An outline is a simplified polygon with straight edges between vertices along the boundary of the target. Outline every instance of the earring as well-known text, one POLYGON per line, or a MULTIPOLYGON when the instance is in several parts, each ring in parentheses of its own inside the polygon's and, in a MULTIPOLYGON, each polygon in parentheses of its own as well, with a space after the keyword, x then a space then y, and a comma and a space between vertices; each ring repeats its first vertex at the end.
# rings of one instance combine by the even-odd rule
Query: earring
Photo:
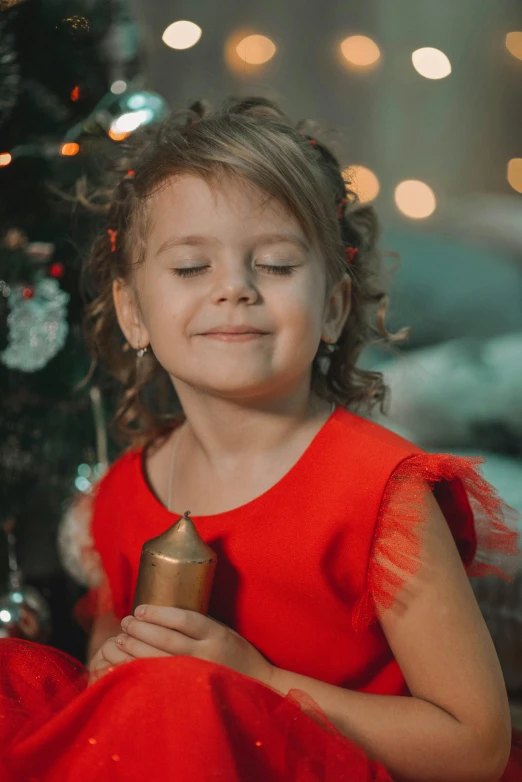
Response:
POLYGON ((336 343, 330 343, 323 341, 324 348, 328 351, 329 354, 332 354, 339 349, 340 346, 336 343))
POLYGON ((146 347, 140 348, 137 351, 137 356, 138 358, 142 358, 144 356, 148 349, 148 346, 144 346, 146 347))

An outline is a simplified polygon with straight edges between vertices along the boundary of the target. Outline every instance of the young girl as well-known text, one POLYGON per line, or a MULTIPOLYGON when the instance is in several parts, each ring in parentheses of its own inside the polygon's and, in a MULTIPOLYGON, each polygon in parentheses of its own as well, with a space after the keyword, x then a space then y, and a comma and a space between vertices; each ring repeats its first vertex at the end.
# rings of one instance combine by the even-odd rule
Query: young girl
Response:
POLYGON ((88 332, 95 352, 122 381, 123 393, 116 419, 133 446, 113 464, 97 488, 89 530, 93 543, 80 551, 92 585, 77 614, 91 624, 88 669, 58 650, 21 641, 1 640, 0 728, 6 779, 56 782, 104 780, 349 782, 492 782, 522 779, 521 751, 514 745, 501 666, 467 578, 490 574, 509 578, 518 563, 516 517, 477 470, 480 460, 426 452, 361 415, 386 399, 382 375, 356 367, 360 352, 377 337, 390 344, 405 335, 386 332, 374 209, 359 205, 343 179, 338 161, 305 122, 296 127, 272 101, 231 99, 213 114, 202 102, 169 117, 157 133, 135 136, 111 192, 105 232, 94 242, 89 265, 98 294, 88 312, 88 332), (166 530, 188 509, 201 536, 219 556, 208 614, 145 605, 131 614, 142 543, 166 530))

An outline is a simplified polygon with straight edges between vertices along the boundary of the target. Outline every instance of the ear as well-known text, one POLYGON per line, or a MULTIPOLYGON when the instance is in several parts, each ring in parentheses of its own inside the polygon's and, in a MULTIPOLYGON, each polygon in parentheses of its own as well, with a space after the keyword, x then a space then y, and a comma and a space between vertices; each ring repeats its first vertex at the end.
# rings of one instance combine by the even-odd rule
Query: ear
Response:
POLYGON ((114 303, 117 316, 118 322, 123 333, 130 345, 135 349, 146 347, 150 342, 148 333, 143 323, 135 293, 130 284, 121 279, 118 279, 113 282, 112 290, 114 303))
POLYGON ((325 312, 323 320, 323 331, 320 339, 327 341, 336 342, 340 335, 351 310, 352 281, 349 275, 345 275, 342 280, 336 283, 325 306, 325 312))

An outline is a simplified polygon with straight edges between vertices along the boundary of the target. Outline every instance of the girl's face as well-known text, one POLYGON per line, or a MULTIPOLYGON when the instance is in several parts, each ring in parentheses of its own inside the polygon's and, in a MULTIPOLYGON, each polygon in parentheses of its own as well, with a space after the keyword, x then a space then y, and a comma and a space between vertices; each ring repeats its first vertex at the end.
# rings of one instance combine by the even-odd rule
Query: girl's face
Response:
POLYGON ((213 195, 205 181, 187 174, 172 180, 152 197, 150 229, 144 263, 138 267, 130 284, 114 283, 114 294, 120 325, 134 348, 150 345, 158 361, 170 375, 182 404, 186 386, 203 393, 237 400, 276 396, 310 382, 312 363, 322 337, 336 340, 349 310, 349 283, 344 283, 323 309, 326 281, 322 259, 307 242, 297 220, 276 201, 242 181, 224 177, 213 195), (232 325, 256 327, 266 333, 246 341, 225 341, 205 335, 210 329, 232 325))

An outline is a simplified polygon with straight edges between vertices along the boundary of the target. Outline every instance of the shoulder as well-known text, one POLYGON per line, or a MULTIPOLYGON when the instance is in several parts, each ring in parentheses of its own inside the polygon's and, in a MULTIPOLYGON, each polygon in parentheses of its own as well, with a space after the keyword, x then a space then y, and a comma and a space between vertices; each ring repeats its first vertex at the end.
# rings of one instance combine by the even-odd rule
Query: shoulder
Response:
POLYGON ((423 453, 422 449, 409 440, 381 424, 339 406, 336 419, 339 431, 354 441, 354 437, 366 447, 383 448, 403 455, 423 453))
POLYGON ((58 527, 57 542, 61 562, 67 572, 80 584, 91 587, 96 586, 101 582, 102 576, 99 548, 104 539, 104 533, 110 526, 113 530, 121 513, 121 509, 129 497, 128 487, 139 473, 143 448, 134 448, 121 455, 108 469, 93 489, 86 493, 75 496, 67 507, 58 527))
POLYGON ((425 453, 422 449, 410 441, 382 425, 340 407, 332 423, 329 456, 345 471, 372 485, 374 492, 380 493, 395 470, 405 459, 425 453))
POLYGON ((95 496, 112 490, 122 482, 128 480, 130 476, 140 470, 144 449, 143 447, 135 447, 125 451, 110 465, 98 483, 95 492, 95 496))

